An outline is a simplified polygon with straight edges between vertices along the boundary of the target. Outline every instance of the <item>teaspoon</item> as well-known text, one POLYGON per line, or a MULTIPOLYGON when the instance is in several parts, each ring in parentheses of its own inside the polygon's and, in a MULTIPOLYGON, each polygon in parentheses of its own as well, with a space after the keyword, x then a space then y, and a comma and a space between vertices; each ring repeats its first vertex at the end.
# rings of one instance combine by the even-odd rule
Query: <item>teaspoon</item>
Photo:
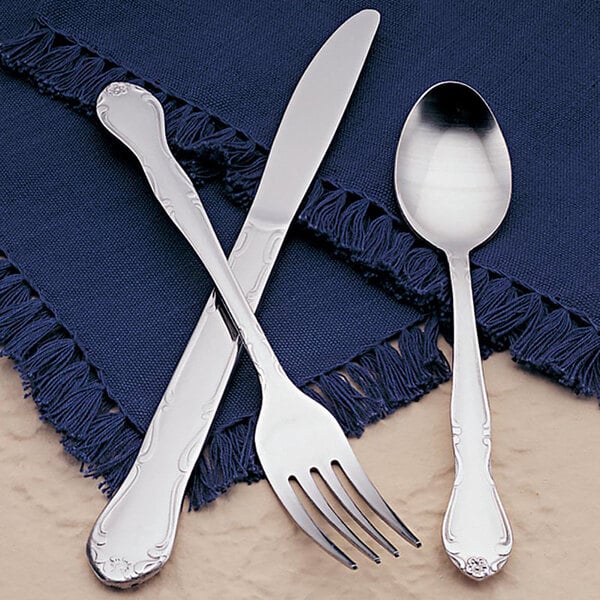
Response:
POLYGON ((395 183, 398 200, 405 218, 416 233, 445 253, 449 263, 454 308, 453 383, 450 409, 455 463, 455 480, 442 528, 443 543, 450 558, 465 575, 481 581, 499 571, 507 561, 512 547, 512 532, 491 474, 490 412, 483 375, 476 326, 470 273, 469 252, 489 238, 500 225, 507 211, 511 195, 511 163, 504 137, 490 108, 473 88, 458 82, 442 82, 433 86, 422 95, 411 111, 402 130, 396 154, 395 183))

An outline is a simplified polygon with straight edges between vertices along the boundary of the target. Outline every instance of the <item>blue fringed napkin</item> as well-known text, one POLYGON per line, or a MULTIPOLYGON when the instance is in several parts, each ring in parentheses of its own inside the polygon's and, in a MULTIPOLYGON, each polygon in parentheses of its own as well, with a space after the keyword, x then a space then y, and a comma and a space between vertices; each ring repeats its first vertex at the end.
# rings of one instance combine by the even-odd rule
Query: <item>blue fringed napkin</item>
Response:
MULTIPOLYGON (((121 483, 211 287, 206 274, 148 191, 132 157, 100 131, 92 111, 97 94, 110 80, 129 79, 153 89, 165 106, 169 141, 196 183, 225 248, 231 248, 260 177, 279 118, 302 71, 328 35, 363 4, 355 1, 317 2, 141 2, 55 0, 43 3, 27 31, 2 44, 0 55, 7 72, 29 78, 36 88, 63 102, 53 101, 7 73, 0 73, 3 115, 11 115, 0 142, 4 155, 0 237, 0 342, 24 375, 43 416, 63 434, 66 449, 89 465, 88 472, 102 477, 109 493, 121 483)), ((371 4, 382 13, 382 23, 364 73, 334 145, 306 199, 258 314, 291 376, 334 413, 348 434, 360 435, 365 425, 416 399, 450 375, 436 344, 439 321, 447 333, 452 311, 445 268, 437 253, 417 240, 401 220, 391 188, 394 150, 405 115, 424 88, 441 79, 461 79, 478 88, 494 108, 509 143, 514 167, 514 200, 507 220, 493 241, 474 254, 474 284, 479 325, 486 351, 509 348, 517 360, 586 395, 600 393, 600 263, 595 255, 600 226, 594 212, 598 177, 597 43, 597 20, 584 3, 512 2, 486 7, 475 1, 371 4)), ((193 507, 212 499, 234 482, 261 476, 251 441, 259 397, 255 376, 246 361, 241 361, 190 487, 193 507)))

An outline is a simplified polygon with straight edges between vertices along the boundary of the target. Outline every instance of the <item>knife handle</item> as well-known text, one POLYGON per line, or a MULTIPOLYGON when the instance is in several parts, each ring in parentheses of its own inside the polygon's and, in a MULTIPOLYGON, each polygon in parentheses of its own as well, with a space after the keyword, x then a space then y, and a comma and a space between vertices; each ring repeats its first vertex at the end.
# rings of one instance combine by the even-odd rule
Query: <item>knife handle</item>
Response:
MULTIPOLYGON (((202 449, 216 411, 236 362, 239 348, 238 338, 224 320, 213 291, 167 389, 156 411, 134 464, 124 482, 99 516, 88 538, 87 557, 95 573, 106 585, 125 588, 141 583, 158 572, 169 558, 173 547, 182 502, 189 477, 202 449)), ((248 216, 229 259, 229 264, 253 311, 256 307, 285 236, 285 229, 254 219, 248 216)), ((115 93, 120 93, 122 84, 113 84, 115 93)), ((102 118, 108 118, 108 113, 98 110, 102 118)))
POLYGON ((476 580, 482 580, 498 572, 507 561, 512 548, 512 534, 509 522, 499 497, 491 472, 491 444, 490 411, 484 381, 477 335, 468 254, 458 256, 448 255, 453 294, 454 314, 453 381, 451 404, 451 420, 455 461, 455 481, 443 523, 442 536, 447 555, 464 574, 476 580))
MULTIPOLYGON (((87 545, 88 560, 97 576, 107 585, 126 588, 141 583, 156 574, 170 557, 187 482, 203 447, 215 413, 236 363, 239 347, 237 336, 233 335, 217 306, 215 291, 210 297, 155 413, 136 460, 124 482, 99 516, 90 534, 87 545)), ((247 219, 230 256, 230 264, 252 308, 256 308, 272 266, 284 237, 282 229, 266 229, 247 219)))
POLYGON ((203 445, 227 379, 225 374, 231 372, 235 364, 238 346, 217 310, 214 292, 210 298, 154 415, 134 463, 123 483, 96 520, 87 542, 88 560, 98 578, 107 585, 124 588, 141 583, 158 572, 170 557, 186 486, 203 445), (225 375, 220 380, 206 377, 205 367, 225 375), (212 340, 213 346, 207 354, 207 340, 212 340))

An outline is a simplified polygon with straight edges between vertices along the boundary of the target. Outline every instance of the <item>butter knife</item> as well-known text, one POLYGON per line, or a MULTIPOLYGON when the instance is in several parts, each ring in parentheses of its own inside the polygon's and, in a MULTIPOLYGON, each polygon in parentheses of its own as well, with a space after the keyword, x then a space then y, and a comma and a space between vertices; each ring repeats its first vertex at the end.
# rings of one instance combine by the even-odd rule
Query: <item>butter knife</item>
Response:
MULTIPOLYGON (((99 516, 88 538, 87 555, 94 572, 106 585, 125 588, 141 583, 159 572, 171 555, 185 489, 193 468, 199 456, 238 356, 240 345, 217 306, 216 296, 213 291, 156 411, 134 464, 122 485, 99 516)), ((289 226, 330 144, 354 89, 379 23, 379 12, 364 9, 346 21, 334 32, 307 67, 290 100, 276 134, 256 196, 229 259, 229 263, 252 309, 256 309, 289 226)))

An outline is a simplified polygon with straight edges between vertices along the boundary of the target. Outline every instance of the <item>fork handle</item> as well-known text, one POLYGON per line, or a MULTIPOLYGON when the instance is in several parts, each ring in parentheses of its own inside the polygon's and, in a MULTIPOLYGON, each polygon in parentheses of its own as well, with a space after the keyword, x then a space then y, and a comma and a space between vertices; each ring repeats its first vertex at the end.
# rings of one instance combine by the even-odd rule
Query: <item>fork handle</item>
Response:
POLYGON ((166 138, 164 114, 161 104, 150 92, 134 84, 117 82, 110 85, 100 94, 97 103, 97 111, 102 124, 131 150, 138 159, 155 196, 171 219, 193 248, 211 277, 227 312, 236 327, 263 384, 268 371, 269 378, 284 376, 281 366, 231 269, 207 214, 190 179, 171 153, 166 138))
POLYGON ((451 419, 455 465, 455 481, 443 523, 442 535, 445 548, 451 560, 466 575, 477 580, 482 580, 496 573, 507 562, 512 546, 512 531, 491 475, 491 445, 490 412, 483 375, 475 318, 468 253, 458 255, 448 254, 454 307, 453 380, 451 403, 451 419))

